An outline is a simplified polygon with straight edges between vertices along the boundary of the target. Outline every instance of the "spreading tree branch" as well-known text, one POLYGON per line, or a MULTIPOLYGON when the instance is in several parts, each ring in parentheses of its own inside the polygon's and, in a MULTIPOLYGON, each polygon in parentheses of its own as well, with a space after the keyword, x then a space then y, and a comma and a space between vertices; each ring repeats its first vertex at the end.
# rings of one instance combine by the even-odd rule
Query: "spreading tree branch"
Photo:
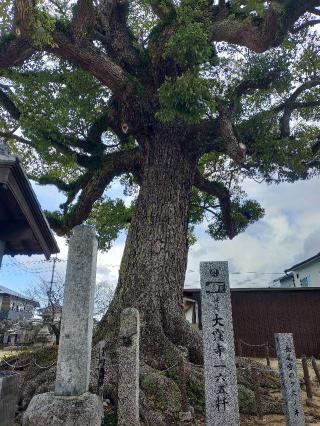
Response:
POLYGON ((138 148, 129 151, 115 152, 104 156, 103 162, 100 168, 94 172, 84 187, 82 187, 82 191, 77 202, 70 211, 64 218, 62 223, 56 220, 50 220, 50 223, 55 231, 60 235, 63 235, 75 226, 81 223, 87 219, 91 211, 93 205, 102 195, 107 185, 111 183, 114 178, 123 174, 133 172, 140 166, 141 160, 140 150, 138 148))
POLYGON ((210 36, 212 41, 222 41, 247 47, 256 52, 263 52, 271 47, 275 47, 281 44, 287 33, 294 30, 294 26, 298 19, 311 9, 320 6, 320 0, 311 0, 307 1, 297 0, 275 0, 269 2, 262 16, 257 19, 244 16, 239 12, 235 17, 230 9, 226 12, 226 8, 222 8, 218 6, 212 10, 211 20, 212 24, 210 28, 211 32, 210 36))
POLYGON ((34 16, 35 2, 34 0, 15 0, 15 21, 14 19, 15 27, 15 32, 17 36, 21 36, 29 39, 31 29, 33 16, 34 16))
POLYGON ((275 112, 282 111, 284 112, 280 120, 280 132, 282 137, 290 137, 290 122, 291 116, 293 111, 299 108, 311 107, 319 105, 319 101, 296 102, 297 98, 304 92, 315 87, 320 85, 320 78, 315 78, 302 84, 291 94, 289 98, 274 109, 275 112))
POLYGON ((20 37, 10 36, 7 38, 3 39, 2 43, 0 40, 0 70, 8 68, 15 66, 19 66, 23 64, 27 60, 31 57, 34 52, 34 50, 28 40, 20 37))
POLYGON ((232 100, 231 106, 231 110, 234 110, 239 102, 242 96, 251 93, 255 90, 261 89, 265 89, 269 88, 274 81, 276 81, 279 76, 278 70, 274 70, 267 73, 262 77, 257 79, 244 80, 239 83, 235 88, 231 96, 232 100))
POLYGON ((78 3, 76 4, 74 13, 71 24, 72 32, 74 40, 78 42, 86 35, 90 25, 93 23, 95 16, 95 12, 92 0, 78 0, 78 3))
POLYGON ((95 28, 95 34, 104 46, 113 61, 123 68, 127 72, 136 76, 144 70, 145 62, 144 64, 140 61, 142 56, 138 41, 134 36, 128 25, 129 1, 127 0, 102 0, 97 8, 97 24, 95 28))
POLYGON ((81 67, 86 70, 98 79, 102 83, 108 87, 114 94, 121 97, 132 89, 131 84, 126 74, 120 66, 115 63, 106 55, 97 49, 91 46, 84 47, 73 42, 61 32, 57 31, 54 36, 54 42, 56 43, 56 47, 52 47, 48 49, 65 59, 81 67))
POLYGON ((10 97, 5 91, 1 90, 0 91, 0 104, 9 114, 14 120, 19 120, 21 113, 20 111, 10 97))
POLYGON ((221 210, 223 222, 229 238, 232 239, 236 236, 236 228, 234 220, 232 213, 231 196, 229 191, 222 183, 214 181, 210 181, 204 178, 200 172, 201 171, 197 171, 195 175, 194 182, 194 186, 198 188, 201 191, 218 198, 221 210))

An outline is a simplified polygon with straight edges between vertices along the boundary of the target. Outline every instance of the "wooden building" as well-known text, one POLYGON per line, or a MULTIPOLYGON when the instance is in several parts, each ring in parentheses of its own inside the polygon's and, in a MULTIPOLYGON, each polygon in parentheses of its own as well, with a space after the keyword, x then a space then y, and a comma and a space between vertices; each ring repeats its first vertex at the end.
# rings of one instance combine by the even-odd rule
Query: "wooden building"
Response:
MULTIPOLYGON (((233 320, 236 345, 237 351, 239 339, 251 345, 259 345, 269 342, 271 356, 275 356, 274 347, 274 333, 281 332, 289 332, 293 333, 297 355, 315 356, 320 358, 320 287, 305 288, 231 288, 231 295, 233 320)), ((194 318, 198 318, 198 324, 200 329, 202 328, 201 315, 201 296, 200 289, 184 289, 184 297, 196 302, 198 311, 194 318)), ((263 348, 257 347, 252 347, 242 344, 242 352, 243 356, 264 356, 263 348)))
POLYGON ((7 148, 0 142, 0 267, 3 254, 14 256, 20 254, 28 255, 37 254, 44 254, 47 260, 51 254, 60 252, 48 223, 42 211, 38 201, 29 181, 21 165, 18 157, 9 154, 7 148))

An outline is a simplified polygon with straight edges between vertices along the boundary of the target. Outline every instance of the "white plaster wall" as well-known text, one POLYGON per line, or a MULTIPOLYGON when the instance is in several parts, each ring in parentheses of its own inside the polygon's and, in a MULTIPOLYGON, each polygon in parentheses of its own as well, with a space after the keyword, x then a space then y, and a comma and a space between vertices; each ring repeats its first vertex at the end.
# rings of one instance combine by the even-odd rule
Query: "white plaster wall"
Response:
POLYGON ((189 309, 185 311, 185 315, 186 319, 188 322, 192 323, 192 318, 193 308, 191 305, 189 309))
POLYGON ((300 280, 310 275, 311 279, 311 287, 320 287, 320 262, 319 260, 314 262, 311 263, 311 262, 294 271, 295 278, 295 282, 297 287, 301 287, 301 283, 300 280))

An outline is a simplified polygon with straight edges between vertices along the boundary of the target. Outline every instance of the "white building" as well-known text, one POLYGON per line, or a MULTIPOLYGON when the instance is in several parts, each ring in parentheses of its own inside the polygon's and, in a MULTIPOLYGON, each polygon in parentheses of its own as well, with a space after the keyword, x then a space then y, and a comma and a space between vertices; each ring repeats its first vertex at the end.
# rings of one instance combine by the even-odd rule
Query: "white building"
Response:
POLYGON ((40 304, 35 301, 30 299, 23 295, 1 285, 0 288, 0 320, 23 320, 32 318, 34 310, 40 304))
POLYGON ((320 253, 319 253, 301 262, 296 264, 289 268, 284 271, 286 275, 274 281, 280 282, 280 287, 320 287, 320 253))

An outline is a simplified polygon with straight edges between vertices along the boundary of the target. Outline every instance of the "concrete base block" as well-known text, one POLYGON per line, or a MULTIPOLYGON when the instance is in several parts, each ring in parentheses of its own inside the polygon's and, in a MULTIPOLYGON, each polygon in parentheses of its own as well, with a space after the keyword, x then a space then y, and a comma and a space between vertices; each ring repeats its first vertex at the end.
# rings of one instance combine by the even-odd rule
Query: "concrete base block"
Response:
POLYGON ((42 425, 59 426, 101 426, 103 414, 103 405, 101 399, 95 394, 86 393, 80 396, 57 396, 52 392, 35 395, 31 401, 23 417, 23 426, 38 426, 42 425))

